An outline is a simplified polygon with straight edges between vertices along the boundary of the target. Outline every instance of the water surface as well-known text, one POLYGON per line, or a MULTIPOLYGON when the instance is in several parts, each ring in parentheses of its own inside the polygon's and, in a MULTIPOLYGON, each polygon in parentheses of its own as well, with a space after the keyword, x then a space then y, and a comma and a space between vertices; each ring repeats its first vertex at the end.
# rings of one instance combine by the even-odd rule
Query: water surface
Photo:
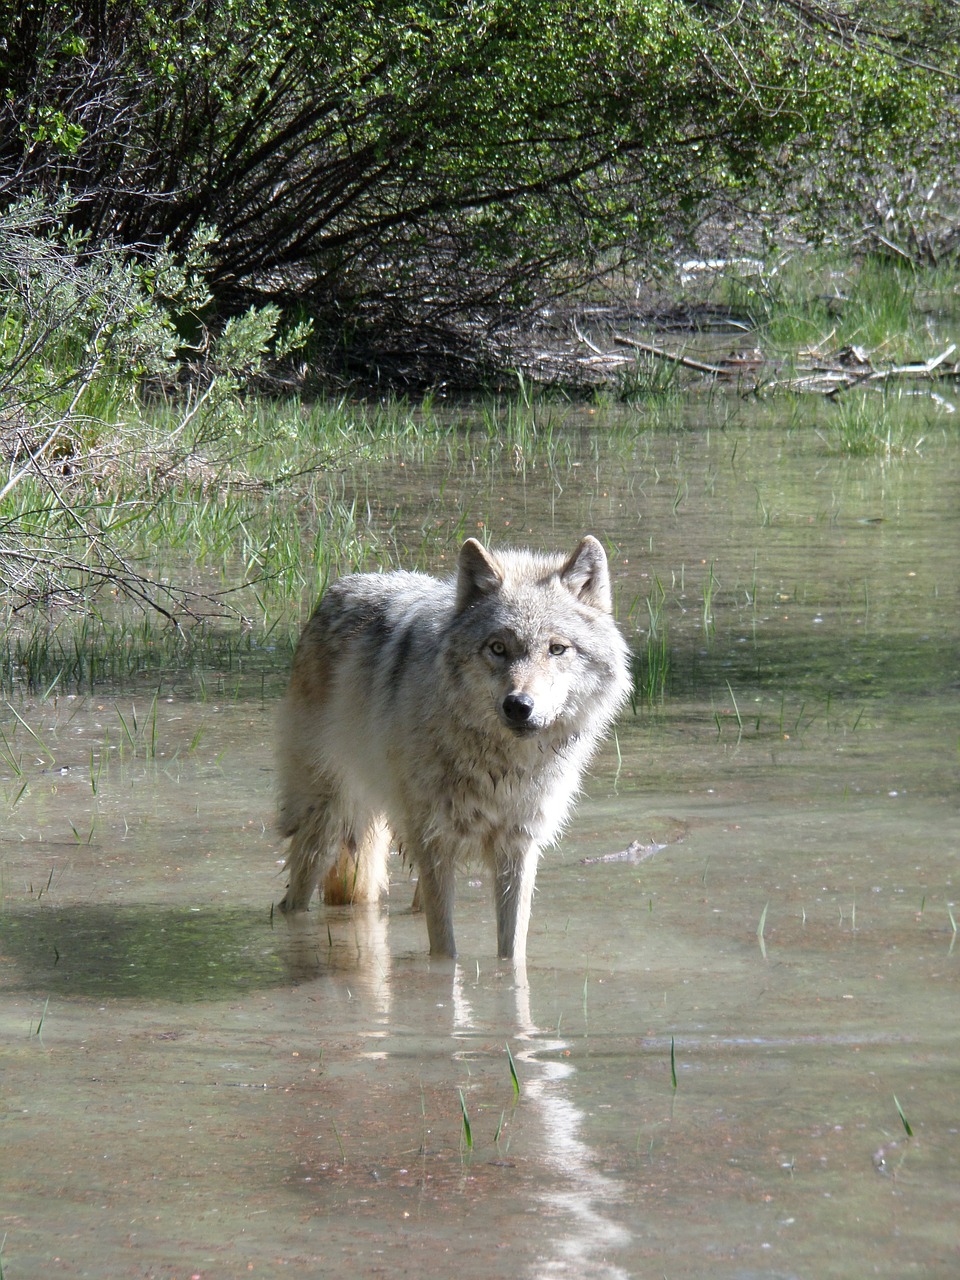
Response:
POLYGON ((713 408, 666 431, 572 411, 551 422, 546 445, 394 458, 345 480, 370 507, 372 532, 442 569, 463 533, 571 548, 587 529, 607 539, 623 628, 643 655, 653 609, 668 635, 664 696, 626 713, 598 761, 568 836, 542 862, 525 970, 497 962, 491 890, 474 872, 459 883, 457 965, 431 962, 402 866, 383 911, 316 910, 292 923, 270 914, 283 889, 272 815, 271 715, 284 672, 269 660, 250 687, 179 671, 139 688, 25 697, 0 715, 9 750, 1 764, 3 1141, 0 1260, 5 1277, 459 1276, 764 1278, 955 1276, 960 1270, 960 1053, 958 849, 960 450, 946 420, 914 455, 858 460, 833 456, 813 429, 713 408))

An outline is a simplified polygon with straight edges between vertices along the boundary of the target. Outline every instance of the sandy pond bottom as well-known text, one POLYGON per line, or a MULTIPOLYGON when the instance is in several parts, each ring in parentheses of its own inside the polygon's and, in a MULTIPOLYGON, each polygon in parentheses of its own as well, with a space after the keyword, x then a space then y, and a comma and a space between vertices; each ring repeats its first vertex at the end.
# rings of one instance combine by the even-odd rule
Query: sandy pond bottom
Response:
POLYGON ((696 731, 629 721, 599 763, 568 838, 542 864, 526 972, 496 962, 490 887, 464 875, 458 905, 459 964, 433 963, 400 865, 384 912, 315 911, 293 923, 269 914, 282 886, 270 830, 269 708, 163 703, 160 741, 181 749, 111 759, 107 773, 91 778, 87 742, 114 713, 112 704, 62 698, 56 708, 27 708, 59 763, 40 760, 2 838, 0 1029, 3 1037, 1 1259, 5 1280, 45 1276, 220 1278, 289 1276, 774 1277, 952 1276, 960 1274, 960 944, 955 946, 956 797, 937 706, 918 703, 811 729, 802 742, 718 733, 702 708, 696 731), (638 839, 640 860, 607 859, 638 839))

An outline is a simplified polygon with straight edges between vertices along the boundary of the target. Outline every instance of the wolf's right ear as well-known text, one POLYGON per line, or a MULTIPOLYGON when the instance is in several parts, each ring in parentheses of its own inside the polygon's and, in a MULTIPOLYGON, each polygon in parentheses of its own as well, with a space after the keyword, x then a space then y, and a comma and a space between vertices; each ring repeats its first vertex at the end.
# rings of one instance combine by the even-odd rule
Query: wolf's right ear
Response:
POLYGON ((456 611, 460 612, 483 597, 499 590, 503 581, 503 574, 493 557, 476 539, 470 538, 463 545, 459 553, 456 589, 456 611))

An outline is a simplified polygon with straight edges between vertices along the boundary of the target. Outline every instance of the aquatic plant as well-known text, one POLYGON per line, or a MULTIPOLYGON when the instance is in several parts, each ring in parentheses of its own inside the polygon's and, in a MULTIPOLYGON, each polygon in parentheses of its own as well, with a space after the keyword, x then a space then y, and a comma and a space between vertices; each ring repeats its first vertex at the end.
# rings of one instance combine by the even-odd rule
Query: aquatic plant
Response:
POLYGON ((505 1045, 515 1101, 520 1095, 520 1085, 513 1056, 509 1044, 505 1045))
MULTIPOLYGON (((652 707, 662 704, 666 691, 670 667, 670 656, 665 607, 666 593, 659 577, 654 577, 654 591, 645 598, 648 623, 642 649, 632 651, 631 670, 632 677, 630 698, 632 711, 636 715, 641 705, 652 707)), ((634 601, 628 614, 632 614, 638 601, 634 601)))
POLYGON ((464 1095, 462 1089, 458 1089, 459 1099, 462 1117, 462 1130, 463 1140, 467 1150, 472 1152, 473 1146, 473 1137, 471 1123, 468 1114, 464 1095))
MULTIPOLYGON (((907 410, 912 407, 902 394, 890 395, 874 390, 838 397, 832 403, 832 412, 825 431, 819 432, 828 453, 854 457, 900 458, 919 451, 928 427, 928 421, 918 421, 917 412, 907 410)), ((927 406, 919 412, 928 418, 930 410, 927 406)))
POLYGON ((756 930, 756 934, 763 959, 766 959, 765 930, 769 901, 763 907, 756 930))
POLYGON ((908 1120, 896 1095, 894 1093, 893 1098, 894 1104, 906 1134, 909 1138, 913 1136, 913 1130, 908 1120))

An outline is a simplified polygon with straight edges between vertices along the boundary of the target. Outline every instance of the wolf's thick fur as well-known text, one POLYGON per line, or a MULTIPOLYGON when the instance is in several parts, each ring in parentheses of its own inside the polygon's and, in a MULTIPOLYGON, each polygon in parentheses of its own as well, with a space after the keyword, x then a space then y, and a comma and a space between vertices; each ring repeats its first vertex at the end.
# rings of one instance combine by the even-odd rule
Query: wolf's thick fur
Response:
POLYGON ((456 577, 446 581, 404 571, 344 577, 329 588, 301 636, 281 717, 278 753, 281 831, 292 838, 286 863, 290 879, 282 909, 303 910, 320 884, 326 901, 374 901, 387 889, 387 856, 393 838, 417 870, 432 954, 456 955, 453 926, 454 874, 458 863, 475 857, 493 871, 500 957, 523 958, 539 852, 558 835, 574 799, 584 766, 627 696, 629 663, 626 645, 613 620, 607 560, 599 541, 587 535, 569 558, 512 549, 489 552, 472 538, 461 547, 456 577))

